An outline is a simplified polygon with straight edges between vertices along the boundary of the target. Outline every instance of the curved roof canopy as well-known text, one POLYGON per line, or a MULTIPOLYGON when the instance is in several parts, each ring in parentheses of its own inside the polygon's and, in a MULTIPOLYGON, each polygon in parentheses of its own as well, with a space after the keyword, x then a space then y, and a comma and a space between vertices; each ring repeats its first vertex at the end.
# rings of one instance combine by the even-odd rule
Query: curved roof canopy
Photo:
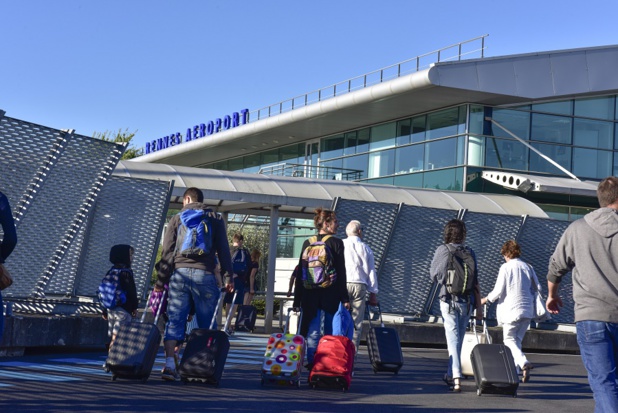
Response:
POLYGON ((560 194, 585 196, 596 198, 596 193, 599 182, 595 181, 579 181, 569 178, 542 176, 537 176, 528 174, 488 170, 482 172, 482 178, 511 190, 517 190, 525 193, 529 192, 542 192, 560 194))
POLYGON ((272 206, 278 206, 280 216, 307 218, 312 216, 315 208, 320 207, 330 208, 337 197, 354 200, 397 204, 402 203, 418 206, 456 210, 465 209, 476 212, 510 215, 528 215, 536 217, 548 217, 540 208, 531 202, 517 196, 493 194, 484 194, 411 188, 333 180, 326 180, 244 173, 131 161, 120 161, 113 174, 135 178, 174 181, 171 204, 174 208, 182 205, 182 195, 187 187, 197 187, 203 191, 205 198, 204 203, 214 207, 220 212, 229 212, 256 215, 269 215, 272 206))

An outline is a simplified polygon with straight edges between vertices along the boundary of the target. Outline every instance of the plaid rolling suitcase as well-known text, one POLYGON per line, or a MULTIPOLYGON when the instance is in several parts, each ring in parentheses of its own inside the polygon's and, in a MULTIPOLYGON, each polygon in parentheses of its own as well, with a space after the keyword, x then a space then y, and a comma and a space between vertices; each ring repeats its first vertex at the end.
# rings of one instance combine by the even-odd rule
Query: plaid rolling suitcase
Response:
POLYGON ((302 317, 302 310, 296 311, 292 308, 288 308, 288 313, 285 332, 272 334, 268 341, 261 372, 261 385, 268 384, 291 385, 300 387, 300 382, 306 347, 305 342, 305 338, 299 334, 300 326, 300 320, 302 317), (299 315, 296 334, 290 333, 290 321, 292 312, 299 315))
POLYGON ((213 319, 209 329, 203 328, 197 328, 192 330, 189 336, 179 365, 178 372, 182 381, 186 382, 193 381, 203 382, 217 386, 219 385, 223 372, 230 346, 228 335, 223 331, 213 329, 219 309, 225 295, 223 289, 214 312, 213 319))
POLYGON ((144 323, 146 312, 145 310, 140 321, 121 325, 114 343, 110 349, 105 365, 105 370, 112 373, 112 381, 121 378, 139 380, 146 382, 150 375, 161 343, 161 334, 157 326, 157 322, 161 311, 161 307, 159 307, 153 323, 144 323))
POLYGON ((385 327, 382 319, 381 310, 378 303, 378 312, 380 319, 380 327, 373 326, 369 318, 369 329, 367 337, 367 342, 369 357, 375 374, 380 371, 391 372, 397 374, 403 365, 403 356, 399 336, 397 332, 394 328, 389 328, 385 327))

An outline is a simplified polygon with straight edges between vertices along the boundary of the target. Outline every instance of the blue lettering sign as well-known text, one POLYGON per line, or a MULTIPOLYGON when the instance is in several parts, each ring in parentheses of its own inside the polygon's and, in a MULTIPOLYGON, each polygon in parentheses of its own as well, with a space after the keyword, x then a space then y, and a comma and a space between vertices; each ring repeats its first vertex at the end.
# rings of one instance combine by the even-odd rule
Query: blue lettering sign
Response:
POLYGON ((226 130, 230 129, 231 125, 231 117, 226 115, 223 120, 223 129, 226 130))
POLYGON ((200 138, 206 136, 206 125, 203 123, 199 125, 199 134, 200 138))
POLYGON ((221 131, 221 128, 222 122, 221 118, 217 118, 215 121, 215 133, 221 131))
POLYGON ((249 119, 249 111, 248 109, 244 109, 240 111, 243 117, 243 121, 242 123, 243 125, 248 123, 249 119))
POLYGON ((234 112, 232 115, 232 127, 236 127, 239 126, 239 114, 238 112, 234 112))
POLYGON ((191 130, 192 129, 188 128, 186 133, 185 142, 191 141, 192 140, 191 135, 191 130))
POLYGON ((214 125, 213 121, 209 121, 207 125, 207 135, 212 135, 214 132, 214 125))

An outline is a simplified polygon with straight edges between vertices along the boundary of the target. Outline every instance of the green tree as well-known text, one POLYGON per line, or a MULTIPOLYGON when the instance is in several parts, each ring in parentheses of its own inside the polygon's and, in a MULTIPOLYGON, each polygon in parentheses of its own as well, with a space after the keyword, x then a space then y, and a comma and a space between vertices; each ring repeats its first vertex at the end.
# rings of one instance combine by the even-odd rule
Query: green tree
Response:
POLYGON ((119 143, 124 143, 128 145, 121 159, 126 160, 132 159, 143 155, 143 148, 136 148, 131 142, 137 131, 133 132, 129 132, 126 128, 123 132, 120 128, 117 133, 106 131, 101 133, 97 132, 94 133, 93 138, 99 139, 110 142, 119 143))

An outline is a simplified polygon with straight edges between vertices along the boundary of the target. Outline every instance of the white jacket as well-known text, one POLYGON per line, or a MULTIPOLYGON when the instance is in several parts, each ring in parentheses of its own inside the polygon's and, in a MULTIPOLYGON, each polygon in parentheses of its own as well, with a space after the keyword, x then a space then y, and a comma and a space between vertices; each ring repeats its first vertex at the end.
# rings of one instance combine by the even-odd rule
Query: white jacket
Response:
POLYGON ((491 302, 498 302, 497 309, 497 319, 499 324, 509 323, 517 321, 521 319, 532 319, 535 315, 534 307, 536 288, 541 289, 536 275, 532 267, 518 258, 514 258, 502 265, 499 272, 494 288, 486 297, 491 302))
POLYGON ((362 283, 367 285, 367 290, 371 293, 378 294, 378 283, 375 270, 375 265, 373 253, 368 245, 361 241, 358 236, 350 236, 343 240, 346 271, 347 277, 347 283, 362 283))

